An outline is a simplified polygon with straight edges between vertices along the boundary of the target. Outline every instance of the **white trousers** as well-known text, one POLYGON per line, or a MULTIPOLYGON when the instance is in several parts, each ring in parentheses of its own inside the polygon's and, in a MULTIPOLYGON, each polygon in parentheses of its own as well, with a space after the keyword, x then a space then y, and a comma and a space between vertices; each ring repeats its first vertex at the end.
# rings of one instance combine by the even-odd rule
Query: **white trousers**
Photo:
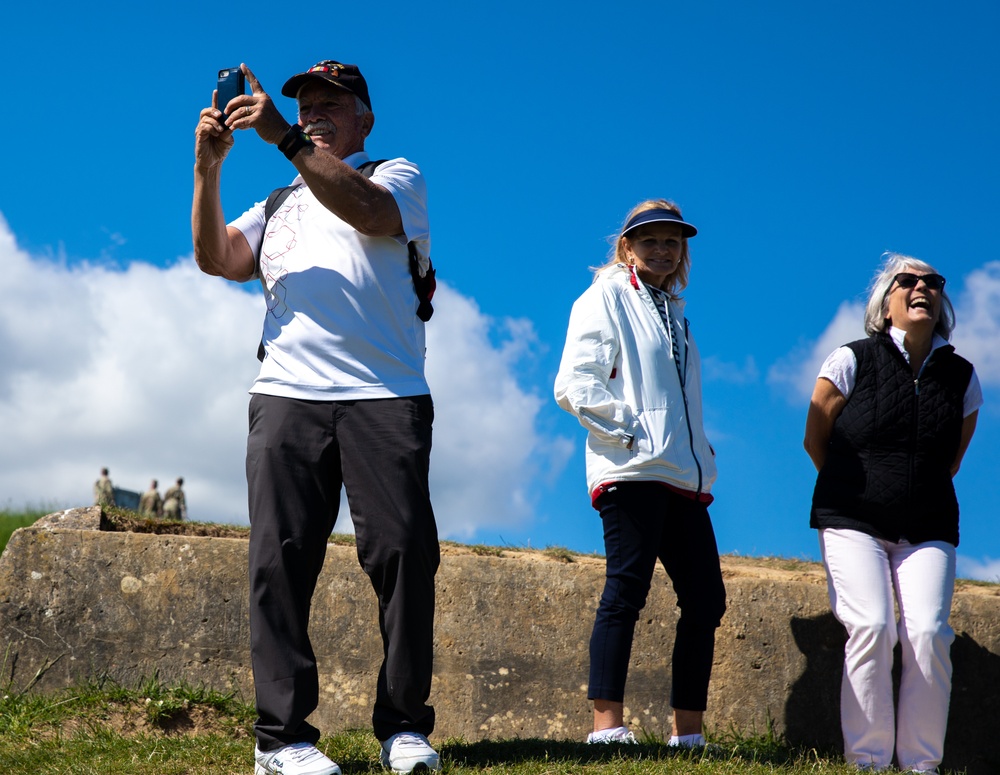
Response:
POLYGON ((956 549, 948 542, 892 543, 849 529, 821 529, 820 546, 826 570, 831 607, 848 632, 841 695, 841 719, 847 761, 864 769, 890 768, 895 748, 899 769, 932 773, 942 759, 951 688, 952 667, 950 650, 955 634, 948 622, 956 573, 956 549), (901 678, 897 715, 894 711, 892 678, 893 650, 897 642, 901 643, 901 678), (900 612, 897 624, 893 601, 900 612))

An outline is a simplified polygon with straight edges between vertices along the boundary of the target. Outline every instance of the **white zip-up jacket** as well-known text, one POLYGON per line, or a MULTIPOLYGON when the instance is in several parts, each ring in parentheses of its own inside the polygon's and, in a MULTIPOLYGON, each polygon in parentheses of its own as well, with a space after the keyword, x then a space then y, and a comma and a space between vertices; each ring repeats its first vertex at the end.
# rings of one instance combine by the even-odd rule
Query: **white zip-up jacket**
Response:
POLYGON ((560 406, 576 416, 587 430, 586 471, 588 489, 592 496, 601 484, 618 481, 658 481, 695 493, 708 494, 717 475, 713 451, 703 430, 700 357, 683 314, 684 300, 669 301, 671 313, 683 333, 684 344, 679 347, 680 362, 675 362, 668 331, 648 290, 628 266, 621 264, 602 271, 572 308, 566 342, 555 384, 555 399, 560 406))

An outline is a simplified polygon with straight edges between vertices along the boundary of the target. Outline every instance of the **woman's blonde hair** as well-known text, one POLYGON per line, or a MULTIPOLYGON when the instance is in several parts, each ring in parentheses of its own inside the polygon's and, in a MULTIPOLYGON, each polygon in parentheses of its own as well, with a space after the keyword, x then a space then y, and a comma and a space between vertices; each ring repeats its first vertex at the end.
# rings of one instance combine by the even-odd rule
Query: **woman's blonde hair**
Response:
MULTIPOLYGON (((648 199, 635 206, 626 216, 617 234, 607 237, 611 247, 608 255, 608 259, 603 265, 592 268, 596 275, 612 267, 622 264, 631 266, 633 262, 629 259, 626 247, 628 238, 623 232, 627 224, 639 214, 648 210, 661 209, 669 210, 682 218, 681 208, 675 203, 665 199, 648 199)), ((687 237, 681 237, 682 244, 680 260, 676 269, 667 279, 665 290, 675 299, 688 283, 690 267, 690 255, 687 237)))

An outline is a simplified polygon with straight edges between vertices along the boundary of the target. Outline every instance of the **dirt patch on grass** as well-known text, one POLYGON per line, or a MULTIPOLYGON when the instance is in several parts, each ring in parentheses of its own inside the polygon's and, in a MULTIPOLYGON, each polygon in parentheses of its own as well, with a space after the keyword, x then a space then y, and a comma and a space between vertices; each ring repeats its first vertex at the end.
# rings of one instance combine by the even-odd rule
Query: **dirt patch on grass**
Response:
POLYGON ((125 737, 141 736, 186 737, 195 737, 216 735, 239 739, 249 739, 252 735, 252 721, 241 719, 209 706, 195 705, 165 712, 156 712, 147 707, 148 703, 112 701, 98 710, 93 710, 65 719, 60 723, 34 730, 40 737, 53 736, 74 736, 78 734, 90 734, 98 729, 125 737))

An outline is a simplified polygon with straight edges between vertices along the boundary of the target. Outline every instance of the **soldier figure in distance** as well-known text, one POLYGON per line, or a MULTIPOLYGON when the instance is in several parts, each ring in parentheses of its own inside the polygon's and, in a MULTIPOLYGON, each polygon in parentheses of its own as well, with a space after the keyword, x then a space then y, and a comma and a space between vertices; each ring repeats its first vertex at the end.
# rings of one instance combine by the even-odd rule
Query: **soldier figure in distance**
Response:
POLYGON ((100 506, 115 506, 115 501, 114 492, 112 483, 109 477, 109 471, 106 467, 101 469, 101 474, 99 479, 95 481, 93 488, 94 494, 94 504, 100 506))
POLYGON ((150 487, 142 496, 139 503, 139 512, 141 515, 153 518, 159 518, 163 516, 163 500, 158 491, 158 483, 155 479, 151 481, 150 487))
POLYGON ((183 478, 179 477, 176 481, 175 485, 169 488, 164 494, 163 511, 163 517, 169 520, 180 521, 185 520, 187 515, 185 495, 182 489, 183 482, 183 478))

